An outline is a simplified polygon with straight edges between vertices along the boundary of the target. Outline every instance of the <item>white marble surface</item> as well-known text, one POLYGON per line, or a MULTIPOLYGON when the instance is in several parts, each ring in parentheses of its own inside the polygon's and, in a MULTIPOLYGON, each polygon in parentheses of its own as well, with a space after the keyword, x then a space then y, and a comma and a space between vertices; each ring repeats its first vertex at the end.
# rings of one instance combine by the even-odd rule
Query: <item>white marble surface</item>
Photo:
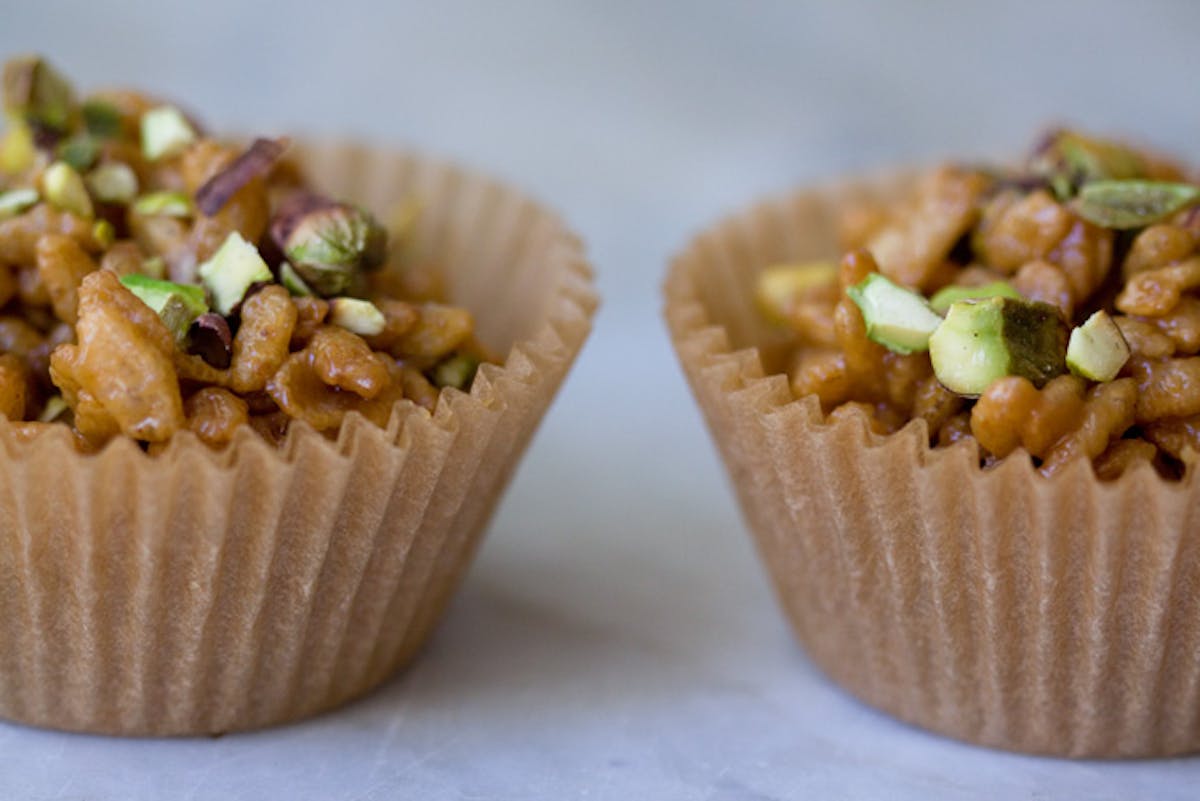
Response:
POLYGON ((667 257, 697 228, 760 193, 818 177, 908 160, 1017 150, 1049 119, 1135 133, 1195 158, 1195 42, 1200 6, 1190 2, 960 3, 555 2, 330 3, 323 10, 250 8, 237 0, 183 5, 156 2, 6 3, 0 17, 0 53, 43 49, 86 84, 139 83, 179 93, 217 125, 252 131, 357 135, 381 142, 411 142, 513 179, 563 211, 589 241, 606 300, 594 338, 536 441, 449 616, 419 665, 350 708, 296 726, 211 740, 133 741, 63 735, 0 724, 0 798, 75 801, 163 799, 720 799, 1195 799, 1200 759, 1101 764, 1028 758, 967 747, 900 725, 854 701, 819 675, 791 639, 765 582, 706 434, 671 356, 658 315, 658 287, 667 257))

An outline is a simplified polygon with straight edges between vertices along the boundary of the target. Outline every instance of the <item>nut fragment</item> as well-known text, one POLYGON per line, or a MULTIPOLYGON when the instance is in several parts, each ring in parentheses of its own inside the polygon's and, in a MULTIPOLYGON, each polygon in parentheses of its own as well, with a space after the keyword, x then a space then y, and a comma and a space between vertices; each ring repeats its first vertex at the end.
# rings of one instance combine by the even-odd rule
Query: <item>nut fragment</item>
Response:
POLYGON ((233 335, 225 318, 218 314, 210 312, 196 318, 189 329, 186 349, 187 353, 197 355, 209 365, 219 370, 227 369, 231 363, 233 335))

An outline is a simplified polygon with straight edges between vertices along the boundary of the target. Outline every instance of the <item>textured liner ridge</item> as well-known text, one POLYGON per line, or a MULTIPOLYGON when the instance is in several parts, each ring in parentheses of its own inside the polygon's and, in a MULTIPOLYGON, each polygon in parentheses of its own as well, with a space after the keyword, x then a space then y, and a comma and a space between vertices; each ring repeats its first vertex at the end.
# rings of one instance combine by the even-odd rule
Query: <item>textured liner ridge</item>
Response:
POLYGON ((1200 546, 1200 484, 1193 469, 1179 482, 1164 481, 1147 465, 1112 481, 1099 482, 1088 460, 1076 460, 1052 477, 1043 477, 1022 453, 984 471, 967 443, 933 450, 923 422, 912 422, 894 435, 874 435, 860 414, 826 422, 814 397, 793 399, 785 376, 765 371, 762 347, 778 347, 778 338, 758 320, 750 294, 755 271, 774 261, 836 258, 835 222, 842 207, 861 198, 888 199, 903 191, 904 172, 834 184, 769 200, 707 228, 671 262, 664 286, 665 316, 679 360, 708 425, 781 604, 810 657, 831 677, 863 699, 908 722, 973 742, 1007 749, 1071 756, 1163 756, 1200 750, 1200 546))

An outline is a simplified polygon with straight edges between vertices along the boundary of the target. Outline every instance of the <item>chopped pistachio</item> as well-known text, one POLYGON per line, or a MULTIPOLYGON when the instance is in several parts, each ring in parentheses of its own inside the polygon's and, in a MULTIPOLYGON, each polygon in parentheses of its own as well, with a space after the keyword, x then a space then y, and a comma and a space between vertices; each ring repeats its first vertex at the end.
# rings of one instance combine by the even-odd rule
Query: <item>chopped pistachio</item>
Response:
POLYGON ((1089 317, 1084 324, 1071 331, 1066 358, 1067 367, 1075 374, 1093 381, 1106 382, 1114 380, 1131 355, 1131 351, 1118 326, 1106 312, 1099 310, 1089 317))
POLYGON ((1135 151, 1118 143, 1085 136, 1069 130, 1056 131, 1036 153, 1031 163, 1032 172, 1047 179, 1058 199, 1064 201, 1070 199, 1081 185, 1091 181, 1113 179, 1130 179, 1143 177, 1145 168, 1142 159, 1135 151))
POLYGON ((1009 375, 1023 376, 1039 387, 1052 378, 1064 372, 1067 341, 1067 327, 1056 308, 1047 304, 1001 297, 992 297, 984 300, 957 302, 951 305, 945 319, 929 339, 929 352, 935 375, 947 389, 964 396, 979 396, 996 379, 1009 375))
POLYGON ((195 201, 197 208, 206 216, 215 216, 231 198, 252 180, 266 177, 287 148, 289 140, 285 138, 274 140, 257 137, 251 146, 225 167, 212 176, 196 190, 195 201))
POLYGON ((811 262, 807 263, 773 265, 762 271, 758 276, 756 284, 756 300, 762 312, 771 320, 777 324, 785 324, 787 320, 787 311, 793 304, 797 296, 808 290, 833 283, 837 277, 837 265, 831 262, 811 262))
POLYGON ((339 297, 330 300, 329 319, 331 323, 363 336, 372 336, 382 332, 386 326, 386 318, 376 306, 368 301, 345 297, 339 297))
POLYGON ((930 306, 937 312, 944 315, 953 303, 964 300, 979 300, 998 296, 1019 299, 1023 296, 1010 284, 1004 281, 997 281, 985 285, 972 287, 962 286, 947 286, 935 293, 930 300, 930 306))
POLYGON ((18 115, 27 121, 57 131, 65 131, 69 124, 74 101, 72 90, 68 82, 42 59, 36 56, 14 58, 5 64, 3 73, 4 106, 6 111, 18 115))
POLYGON ((139 187, 137 175, 130 166, 121 162, 107 162, 99 165, 85 176, 85 181, 92 195, 101 202, 128 205, 135 199, 139 187))
POLYGON ((94 213, 92 203, 82 178, 76 170, 64 162, 56 161, 47 168, 42 177, 43 190, 48 202, 60 209, 84 217, 91 217, 94 213))
POLYGON ((289 262, 285 261, 279 265, 279 281, 288 291, 292 296, 303 297, 310 297, 314 295, 312 291, 298 274, 289 262))
POLYGON ((79 172, 87 171, 97 160, 100 150, 98 143, 88 135, 80 135, 61 141, 55 150, 57 158, 67 163, 79 172))
POLYGON ((19 215, 37 203, 41 197, 36 189, 27 187, 14 189, 0 193, 0 220, 19 215))
POLYGON ((272 281, 274 277, 254 245, 244 239, 238 232, 230 233, 222 245, 210 259, 199 266, 197 271, 204 285, 212 296, 214 309, 222 315, 228 315, 241 302, 249 288, 255 283, 272 281))
POLYGON ((184 344, 190 326, 196 318, 209 311, 202 288, 194 285, 184 285, 136 274, 122 275, 119 282, 128 289, 161 317, 180 345, 184 344))
POLYGON ((194 211, 191 199, 187 194, 180 192, 158 191, 143 195, 134 201, 132 208, 135 213, 145 216, 167 216, 181 218, 187 218, 192 216, 194 211))
POLYGON ((83 102, 81 110, 85 128, 92 136, 103 139, 118 137, 122 131, 122 116, 118 108, 107 101, 96 99, 90 99, 83 102))
POLYGON ((196 318, 191 325, 187 336, 186 352, 198 356, 211 366, 218 369, 226 369, 231 365, 233 335, 226 319, 217 313, 209 312, 196 318))
POLYGON ((143 113, 140 120, 141 145, 144 157, 151 161, 176 155, 188 147, 196 138, 196 132, 183 114, 174 106, 160 106, 143 113))
POLYGON ((897 285, 879 273, 872 273, 860 283, 847 289, 847 293, 862 312, 868 338, 898 353, 905 354, 926 350, 929 346, 929 338, 942 322, 942 318, 932 310, 923 296, 913 290, 897 285))
POLYGON ((439 387, 451 386, 461 390, 468 389, 474 377, 480 362, 477 358, 467 353, 460 352, 438 363, 433 369, 430 377, 435 385, 439 387))
POLYGON ((38 421, 46 423, 52 422, 57 419, 70 409, 69 405, 61 395, 54 395, 47 400, 41 412, 38 417, 38 421))
POLYGON ((282 245, 284 252, 296 271, 311 289, 324 296, 338 295, 350 289, 359 273, 381 264, 386 246, 386 231, 368 212, 348 204, 330 203, 307 211, 295 222, 282 245))
POLYGON ((1135 180, 1105 180, 1088 183, 1081 189, 1074 206, 1076 212, 1086 220, 1102 227, 1121 230, 1140 228, 1160 221, 1183 209, 1200 201, 1200 187, 1192 184, 1135 180))
POLYGON ((6 115, 7 127, 5 135, 0 142, 0 171, 10 175, 16 175, 24 172, 32 166, 38 155, 32 131, 25 121, 13 115, 6 115))
POLYGON ((107 249, 116 241, 116 230, 112 223, 104 219, 99 219, 94 222, 92 230, 93 237, 102 249, 107 249))

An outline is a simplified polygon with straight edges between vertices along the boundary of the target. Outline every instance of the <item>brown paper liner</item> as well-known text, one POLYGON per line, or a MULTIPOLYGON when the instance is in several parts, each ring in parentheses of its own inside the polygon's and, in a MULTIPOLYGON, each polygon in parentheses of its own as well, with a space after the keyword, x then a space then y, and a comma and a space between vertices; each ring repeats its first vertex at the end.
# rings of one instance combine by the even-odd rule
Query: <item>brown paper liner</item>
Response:
POLYGON ((923 421, 888 437, 869 433, 861 417, 826 424, 814 397, 794 400, 784 374, 768 374, 780 338, 761 321, 750 298, 756 272, 771 262, 836 257, 838 212, 863 198, 891 198, 904 178, 891 176, 835 185, 764 203, 703 233, 672 263, 666 285, 666 316, 679 358, 709 425, 781 602, 807 652, 833 679, 867 702, 912 723, 971 742, 1021 751, 1072 756, 1154 756, 1200 751, 1200 485, 1193 470, 1181 483, 1165 483, 1147 466, 1110 483, 1099 483, 1087 462, 1078 462, 1050 480, 1038 475, 1028 459, 1012 458, 986 473, 966 446, 931 451, 923 421))
POLYGON ((31 724, 79 731, 155 735, 223 732, 271 725, 316 713, 363 694, 410 660, 431 631, 467 566, 487 521, 531 436, 589 332, 596 297, 579 242, 554 215, 498 183, 439 162, 356 147, 331 145, 305 149, 300 157, 319 187, 384 211, 393 202, 415 192, 424 205, 415 247, 444 267, 451 301, 471 307, 483 342, 506 357, 502 366, 483 365, 469 394, 447 389, 433 416, 408 401, 399 404, 386 431, 354 415, 334 442, 299 424, 277 450, 246 429, 227 449, 216 453, 185 433, 153 459, 127 440, 117 440, 95 457, 75 454, 64 429, 23 444, 0 422, 0 716, 31 724))

